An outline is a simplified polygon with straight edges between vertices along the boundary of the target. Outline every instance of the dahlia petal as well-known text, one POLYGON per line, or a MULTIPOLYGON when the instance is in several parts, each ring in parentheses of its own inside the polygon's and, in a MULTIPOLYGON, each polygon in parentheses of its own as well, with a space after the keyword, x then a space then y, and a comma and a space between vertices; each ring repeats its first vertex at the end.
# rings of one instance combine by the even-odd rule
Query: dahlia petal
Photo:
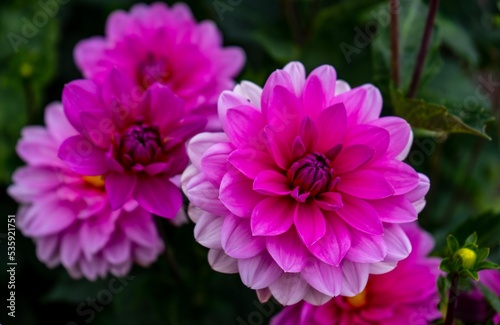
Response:
POLYGON ((406 233, 402 230, 400 226, 395 224, 386 224, 384 234, 384 240, 387 246, 387 255, 384 261, 390 262, 393 261, 400 261, 406 258, 410 254, 412 249, 412 245, 406 233))
POLYGON ((126 262, 130 259, 131 244, 129 240, 121 234, 120 235, 116 235, 107 243, 105 248, 103 252, 105 257, 110 263, 115 264, 121 264, 126 262))
POLYGON ((229 155, 228 160, 231 164, 247 177, 253 179, 261 172, 265 170, 277 170, 277 166, 273 163, 272 159, 266 151, 258 150, 254 148, 239 148, 234 151, 229 155))
POLYGON ((323 89, 321 79, 317 76, 313 75, 308 77, 305 86, 302 97, 302 104, 304 108, 304 112, 309 116, 311 116, 314 120, 318 116, 325 106, 326 105, 325 94, 323 89))
POLYGON ((418 173, 419 179, 418 185, 414 189, 409 192, 405 194, 406 198, 414 205, 418 213, 422 210, 425 205, 424 197, 429 190, 430 186, 430 181, 428 177, 423 174, 418 173))
POLYGON ((333 298, 329 295, 326 295, 312 288, 309 288, 304 296, 304 301, 305 301, 315 306, 319 306, 324 304, 333 298))
POLYGON ((187 115, 182 118, 176 125, 175 129, 168 132, 170 138, 182 140, 184 142, 196 134, 202 131, 205 127, 207 123, 206 117, 199 115, 187 115))
POLYGON ((255 256, 262 252, 265 247, 265 241, 261 238, 252 236, 248 219, 239 218, 229 214, 225 219, 222 226, 221 243, 225 253, 234 258, 250 258, 255 256))
POLYGON ((380 262, 376 263, 371 263, 369 266, 369 273, 372 274, 384 274, 389 272, 395 269, 397 265, 397 262, 380 262))
POLYGON ((225 218, 213 215, 209 215, 200 219, 196 224, 194 231, 194 235, 197 242, 206 247, 213 249, 222 249, 221 240, 221 236, 222 226, 225 218))
POLYGON ((252 105, 260 110, 261 106, 261 104, 262 88, 252 82, 248 81, 243 81, 235 88, 234 93, 235 93, 242 96, 248 100, 252 105))
POLYGON ((263 288, 265 289, 257 289, 256 291, 258 298, 258 299, 260 303, 264 303, 268 301, 272 296, 272 295, 268 288, 263 288))
POLYGON ((137 179, 137 183, 134 191, 133 196, 144 209, 159 216, 169 219, 174 217, 182 204, 182 195, 179 188, 170 182, 169 177, 146 177, 142 176, 137 179))
POLYGON ((158 83, 156 83, 147 89, 145 96, 149 96, 150 103, 148 104, 150 119, 160 126, 160 132, 167 132, 176 127, 177 123, 181 120, 184 114, 184 101, 173 93, 168 87, 158 83), (168 104, 168 114, 165 114, 165 105, 168 104))
POLYGON ((410 166, 403 162, 396 160, 388 160, 384 161, 380 160, 369 164, 371 165, 366 168, 381 174, 390 184, 394 190, 394 194, 398 195, 407 193, 417 187, 419 183, 419 177, 417 172, 410 166))
POLYGON ((337 80, 335 84, 335 96, 339 95, 350 90, 351 88, 349 84, 346 81, 342 80, 337 80))
POLYGON ((222 273, 231 274, 238 273, 238 259, 230 257, 223 252, 225 251, 214 249, 210 249, 208 255, 208 259, 209 263, 214 270, 222 273))
POLYGON ((74 230, 65 233, 61 240, 60 247, 60 253, 61 263, 67 268, 74 266, 77 262, 80 255, 80 247, 78 233, 74 230))
POLYGON ((342 149, 333 162, 333 166, 335 173, 340 174, 348 173, 357 169, 361 167, 365 164, 374 156, 375 150, 368 146, 362 145, 351 145, 353 146, 346 147, 342 149))
POLYGON ((340 267, 327 264, 315 259, 312 259, 301 272, 302 277, 307 281, 307 283, 320 292, 331 297, 339 296, 342 286, 342 272, 340 267))
POLYGON ((80 113, 88 109, 102 109, 102 105, 99 100, 99 93, 96 84, 88 80, 75 80, 66 85, 63 90, 62 99, 64 112, 66 117, 72 126, 78 131, 83 131, 83 125, 80 118, 80 113))
POLYGON ((323 65, 316 68, 310 73, 308 77, 308 81, 316 77, 321 81, 322 88, 325 100, 325 106, 327 107, 332 105, 335 94, 336 85, 336 81, 337 77, 335 69, 331 66, 327 65, 323 65))
POLYGON ((316 204, 323 210, 335 210, 343 206, 342 197, 339 193, 333 192, 326 192, 316 196, 315 199, 316 204))
MULTIPOLYGON (((202 209, 217 215, 226 215, 229 211, 220 200, 224 201, 222 193, 219 200, 219 189, 214 186, 206 177, 203 173, 198 173, 186 182, 184 191, 188 197, 191 203, 202 209)), ((230 203, 234 203, 237 207, 241 208, 241 202, 237 201, 230 196, 227 200, 230 203)), ((249 209, 249 214, 253 208, 253 207, 249 209)), ((233 184, 229 183, 229 187, 233 184)), ((232 207, 234 205, 227 204, 232 207)), ((190 171, 188 168, 186 172, 190 171)), ((185 172, 183 176, 187 175, 185 172)))
POLYGON ((58 176, 58 169, 52 170, 48 168, 26 166, 18 168, 13 174, 12 177, 13 184, 9 186, 7 191, 9 195, 16 199, 16 200, 24 203, 28 203, 38 196, 46 193, 55 187, 60 183, 58 176))
POLYGON ((248 101, 241 95, 226 90, 221 93, 218 100, 218 114, 220 118, 224 130, 226 130, 227 120, 227 112, 228 110, 236 107, 248 105, 248 101))
POLYGON ((39 166, 55 166, 64 165, 57 158, 57 145, 53 143, 50 135, 44 128, 36 126, 29 126, 23 128, 21 132, 22 136, 21 140, 17 143, 16 150, 17 154, 30 165, 39 166))
POLYGON ((337 189, 342 192, 359 198, 368 199, 380 199, 388 197, 394 194, 394 190, 390 183, 380 173, 369 170, 357 170, 350 173, 342 175, 340 183, 337 185, 337 189))
POLYGON ((268 116, 268 112, 271 107, 274 108, 270 101, 274 94, 275 88, 279 86, 286 89, 293 89, 293 86, 290 75, 288 72, 281 70, 277 70, 273 72, 267 80, 263 88, 261 99, 261 106, 263 115, 266 117, 268 116))
POLYGON ((276 195, 280 196, 289 194, 291 191, 288 184, 289 182, 287 178, 282 174, 272 170, 266 170, 261 172, 260 172, 254 180, 253 185, 253 190, 264 195, 276 195))
POLYGON ((278 302, 284 305, 291 305, 296 303, 302 300, 308 289, 308 285, 306 281, 302 278, 300 274, 296 273, 285 273, 273 283, 269 287, 269 289, 278 302))
POLYGON ((293 87, 295 93, 298 98, 301 94, 305 81, 305 69, 302 63, 298 62, 290 62, 282 69, 285 71, 290 75, 290 77, 293 87))
POLYGON ((383 101, 382 96, 378 88, 370 84, 367 84, 360 87, 366 90, 366 96, 363 103, 362 107, 359 108, 358 119, 358 123, 362 124, 379 118, 382 108, 383 101))
POLYGON ((201 168, 201 159, 206 150, 215 144, 228 141, 227 135, 221 132, 215 133, 210 133, 206 132, 195 135, 190 141, 187 150, 187 152, 191 161, 197 168, 201 168))
POLYGON ((244 65, 246 56, 244 51, 238 47, 227 47, 222 50, 220 56, 221 63, 221 68, 219 73, 224 75, 233 76, 237 75, 238 73, 244 65))
POLYGON ((340 294, 344 296, 354 296, 358 294, 363 291, 366 286, 368 279, 369 271, 369 265, 367 264, 356 263, 344 260, 341 267, 342 271, 342 289, 340 294))
POLYGON ((116 210, 122 207, 126 201, 128 201, 134 190, 137 183, 137 177, 133 174, 124 174, 110 173, 105 177, 105 182, 106 192, 108 196, 112 210, 116 210))
POLYGON ((130 212, 123 211, 120 220, 120 227, 127 238, 139 245, 150 248, 154 248, 157 244, 159 238, 153 218, 145 209, 137 208, 130 212))
POLYGON ((373 148, 375 152, 373 160, 377 159, 386 153, 390 140, 390 135, 388 131, 382 128, 376 126, 370 125, 354 125, 356 126, 349 127, 346 132, 344 144, 344 147, 350 146, 356 144, 367 145, 373 148))
POLYGON ((116 131, 112 122, 110 118, 108 117, 106 112, 101 109, 88 109, 81 112, 80 115, 80 119, 82 124, 82 128, 81 133, 85 136, 90 140, 97 146, 104 149, 108 148, 112 140, 111 135, 116 131))
POLYGON ((44 262, 46 262, 53 258, 55 254, 57 254, 58 243, 59 241, 59 237, 58 235, 54 235, 52 236, 48 236, 37 239, 36 244, 36 252, 37 258, 44 262))
POLYGON ((108 241, 111 235, 115 228, 113 223, 106 220, 95 220, 96 218, 91 221, 85 222, 81 227, 79 234, 80 238, 79 238, 81 247, 84 254, 86 258, 90 260, 92 256, 96 254, 100 250, 101 250, 108 241))
POLYGON ((343 221, 338 216, 333 214, 328 216, 326 220, 326 231, 324 236, 315 243, 307 248, 316 257, 323 262, 333 266, 339 266, 345 255, 350 251, 351 243, 351 236, 347 227, 343 221))
POLYGON ((269 152, 272 155, 273 159, 279 167, 285 170, 289 168, 293 157, 292 150, 293 141, 291 142, 289 147, 287 144, 281 144, 278 140, 276 133, 272 131, 272 129, 266 127, 264 130, 264 134, 266 139, 265 143, 269 152))
POLYGON ((304 203, 302 204, 298 204, 295 214, 294 219, 295 226, 300 237, 306 246, 309 247, 315 243, 319 240, 325 235, 326 231, 326 225, 325 218, 322 212, 319 208, 315 203, 304 203))
POLYGON ((383 199, 375 200, 369 202, 377 212, 381 221, 391 223, 405 223, 415 221, 417 218, 417 212, 411 203, 405 197, 401 195, 402 196, 394 196, 383 199))
POLYGON ((412 140, 413 139, 410 125, 403 119, 398 117, 383 117, 374 120, 370 122, 370 125, 374 125, 385 129, 389 132, 390 136, 390 140, 389 145, 386 156, 391 159, 395 158, 399 160, 403 160, 407 155, 411 146, 412 140))
POLYGON ((345 107, 341 104, 336 104, 338 105, 329 106, 320 113, 316 122, 318 129, 319 139, 321 139, 318 144, 317 149, 320 152, 325 152, 336 145, 342 143, 346 132, 346 126, 347 120, 345 107), (331 127, 333 122, 336 127, 331 127))
POLYGON ((105 151, 97 147, 86 138, 80 135, 76 135, 64 141, 59 148, 58 157, 64 161, 70 169, 82 175, 96 176, 105 174, 108 170, 106 155, 105 151))
POLYGON ((103 82, 101 90, 101 97, 105 108, 115 124, 119 128, 123 128, 133 122, 133 118, 135 117, 137 108, 146 97, 146 95, 141 93, 141 89, 140 86, 135 86, 129 78, 114 67, 103 82))
POLYGON ((130 25, 130 19, 126 12, 122 10, 119 10, 114 12, 108 17, 105 28, 106 35, 109 40, 113 43, 119 40, 123 36, 125 32, 125 28, 130 25))
POLYGON ((75 47, 73 54, 75 62, 78 67, 84 74, 86 78, 89 78, 91 75, 90 71, 94 70, 99 60, 103 55, 106 47, 106 43, 104 38, 100 37, 91 37, 91 38, 80 41, 75 47))
POLYGON ((60 204, 52 199, 52 200, 45 199, 37 202, 37 210, 33 211, 33 215, 28 225, 26 225, 25 233, 30 236, 37 237, 45 236, 55 234, 65 229, 75 222, 76 217, 74 212, 67 207, 60 204), (50 211, 51 217, 47 218, 46 212, 50 211))
POLYGON ((297 233, 293 228, 284 233, 276 236, 267 237, 266 244, 267 249, 270 255, 283 271, 288 272, 301 272, 306 265, 309 257, 309 254, 307 249, 299 238, 297 233))
POLYGON ((304 114, 301 110, 300 104, 296 95, 292 93, 290 88, 286 88, 278 84, 273 90, 270 102, 272 109, 268 109, 267 114, 263 112, 264 116, 267 121, 267 126, 268 132, 273 132, 277 141, 281 144, 290 146, 295 136, 299 130, 299 122, 301 121, 304 114))
POLYGON ((283 197, 269 197, 259 202, 253 210, 251 217, 251 224, 252 234, 255 236, 273 236, 285 233, 289 230, 293 223, 293 218, 296 208, 296 204, 289 198, 283 197))
POLYGON ((302 119, 300 126, 299 132, 300 136, 303 141, 305 149, 309 152, 315 149, 318 138, 318 130, 315 124, 312 119, 308 116, 307 116, 302 119))
POLYGON ((212 146, 207 149, 203 156, 201 160, 201 167, 208 179, 212 181, 215 185, 219 186, 222 180, 223 175, 227 172, 228 168, 227 164, 228 156, 233 150, 232 146, 228 143, 220 143, 212 146))
POLYGON ((253 289, 262 289, 267 287, 277 280, 283 273, 283 272, 273 260, 266 254, 260 254, 251 258, 238 260, 238 267, 241 279, 244 284, 253 289))
POLYGON ((221 182, 219 198, 226 208, 237 216, 244 217, 249 217, 257 204, 259 202, 263 199, 263 196, 253 190, 253 182, 237 171, 233 170, 225 174, 221 182))
POLYGON ((252 107, 248 106, 238 106, 229 109, 226 113, 226 124, 225 129, 228 136, 235 145, 239 147, 255 147, 259 143, 255 143, 255 139, 258 139, 259 134, 264 126, 264 122, 261 113, 252 107))
POLYGON ((387 254, 388 249, 385 241, 383 236, 376 236, 363 233, 355 230, 351 230, 351 246, 345 257, 347 260, 358 263, 375 263, 383 261, 387 254))
POLYGON ((344 220, 344 221, 352 227, 363 232, 373 235, 382 235, 384 230, 382 223, 375 209, 370 204, 365 201, 345 194, 343 197, 344 206, 334 211, 344 220))
POLYGON ((69 122, 64 113, 64 111, 61 103, 55 102, 48 105, 45 111, 45 124, 47 125, 47 129, 58 145, 66 139, 72 136, 77 135, 77 132, 74 128, 69 122))

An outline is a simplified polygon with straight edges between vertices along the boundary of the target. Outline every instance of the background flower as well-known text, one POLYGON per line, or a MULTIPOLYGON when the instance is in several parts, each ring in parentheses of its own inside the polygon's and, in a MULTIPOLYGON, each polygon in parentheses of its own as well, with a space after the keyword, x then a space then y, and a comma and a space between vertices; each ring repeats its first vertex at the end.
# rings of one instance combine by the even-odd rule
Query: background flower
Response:
POLYGON ((211 116, 209 128, 220 128, 216 115, 216 101, 221 91, 232 88, 234 84, 234 78, 244 65, 244 52, 238 47, 222 47, 222 36, 213 22, 207 20, 197 23, 187 5, 179 3, 169 7, 163 3, 155 3, 151 5, 140 4, 134 5, 128 13, 122 10, 113 12, 106 22, 106 37, 93 37, 82 41, 76 46, 74 54, 76 63, 86 78, 90 78, 98 83, 102 83, 111 69, 116 67, 142 88, 147 88, 156 83, 160 83, 167 86, 185 101, 187 110, 211 116))
POLYGON ((410 242, 398 224, 414 221, 425 203, 424 196, 429 186, 429 180, 401 161, 407 155, 412 139, 411 129, 405 121, 396 117, 379 117, 383 101, 378 90, 370 84, 351 89, 345 82, 336 80, 336 74, 332 66, 322 66, 311 72, 307 78, 302 64, 294 62, 271 74, 263 89, 245 81, 231 92, 223 92, 219 100, 219 113, 225 133, 202 133, 191 141, 188 151, 193 164, 183 175, 184 190, 194 207, 191 214, 196 223, 195 236, 200 243, 210 248, 209 259, 213 268, 224 273, 239 272, 242 280, 247 286, 261 291, 261 296, 272 294, 283 304, 292 304, 304 299, 314 304, 320 304, 337 295, 355 296, 364 289, 369 274, 380 274, 392 270, 398 261, 407 257, 411 250, 410 242))
POLYGON ((37 257, 50 268, 62 264, 73 278, 85 277, 93 281, 98 277, 105 277, 109 272, 117 276, 122 276, 128 273, 133 263, 146 266, 154 262, 163 250, 163 244, 158 234, 151 214, 137 205, 135 201, 127 200, 122 208, 112 211, 106 193, 103 180, 98 176, 90 176, 71 171, 57 156, 59 145, 66 139, 77 134, 76 130, 70 125, 65 116, 61 105, 56 103, 47 107, 45 115, 46 128, 34 126, 24 128, 17 149, 18 155, 29 165, 19 168, 13 175, 13 183, 8 190, 9 194, 21 204, 17 219, 17 227, 28 237, 35 241, 37 257))
POLYGON ((149 88, 143 93, 137 93, 134 84, 118 70, 114 69, 100 86, 89 80, 75 80, 66 86, 63 93, 63 104, 66 115, 79 134, 64 140, 59 150, 59 157, 67 163, 69 169, 84 175, 99 176, 103 178, 112 210, 120 208, 132 197, 146 210, 163 217, 172 218, 177 214, 182 204, 182 195, 177 186, 170 179, 183 172, 188 163, 185 146, 185 141, 204 128, 207 119, 201 115, 184 115, 184 103, 165 86, 157 84, 149 88))
POLYGON ((334 298, 322 306, 316 306, 303 302, 287 307, 272 319, 270 325, 331 325, 342 324, 375 325, 427 324, 441 316, 438 307, 439 295, 436 287, 436 283, 439 273, 439 259, 427 257, 434 245, 434 241, 430 235, 422 230, 415 224, 403 226, 410 239, 413 249, 410 255, 402 261, 398 265, 393 271, 382 275, 370 275, 365 291, 354 297, 338 297, 334 298))

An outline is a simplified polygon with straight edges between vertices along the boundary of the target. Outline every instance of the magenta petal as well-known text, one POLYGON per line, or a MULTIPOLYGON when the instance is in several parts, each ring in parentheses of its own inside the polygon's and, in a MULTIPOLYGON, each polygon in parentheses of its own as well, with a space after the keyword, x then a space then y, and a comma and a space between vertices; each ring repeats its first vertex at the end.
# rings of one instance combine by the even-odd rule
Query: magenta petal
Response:
POLYGON ((334 210, 343 206, 342 200, 342 196, 338 193, 334 192, 325 192, 315 197, 315 201, 318 206, 323 210, 334 210))
MULTIPOLYGON (((194 171, 195 175, 192 176, 183 187, 185 188, 184 192, 185 192, 191 203, 200 208, 216 215, 224 215, 230 212, 225 207, 219 198, 219 189, 214 186, 213 183, 208 180, 204 174, 194 171)), ((193 164, 185 170, 188 172, 193 172, 193 164)))
POLYGON ((291 305, 296 303, 303 299, 308 290, 308 286, 307 282, 303 279, 299 273, 285 273, 277 280, 269 286, 271 292, 278 302, 284 305, 291 305))
POLYGON ((351 247, 351 236, 347 227, 343 221, 336 215, 332 214, 326 218, 326 232, 324 236, 314 244, 308 247, 310 252, 319 259, 325 263, 335 266, 338 266, 351 247))
POLYGON ((348 128, 346 132, 344 147, 346 147, 357 144, 371 146, 375 151, 373 159, 377 159, 386 153, 390 140, 390 135, 388 131, 380 127, 375 126, 371 125, 366 125, 362 124, 360 125, 356 125, 348 128))
POLYGON ((133 196, 143 208, 152 213, 170 219, 174 217, 182 205, 182 195, 180 189, 170 182, 169 177, 146 177, 142 176, 138 178, 133 196))
POLYGON ((228 136, 235 145, 239 147, 256 147, 263 146, 263 142, 259 142, 260 133, 264 126, 263 115, 254 108, 250 106, 237 106, 239 107, 230 108, 227 112, 225 129, 228 136))
POLYGON ((222 227, 225 217, 221 217, 213 215, 207 215, 199 220, 196 224, 194 231, 194 236, 197 242, 206 247, 213 249, 222 249, 221 240, 221 231, 222 227))
POLYGON ((225 174, 221 182, 219 199, 229 211, 240 217, 249 217, 255 207, 264 197, 252 189, 253 185, 252 181, 236 170, 232 170, 225 174))
POLYGON ((283 272, 273 260, 266 254, 260 254, 254 257, 246 259, 240 259, 238 262, 238 267, 241 279, 244 284, 253 289, 262 289, 267 287, 279 278, 283 273, 283 272))
POLYGON ((102 109, 102 105, 99 99, 98 90, 97 86, 92 81, 86 80, 75 80, 65 86, 62 95, 62 100, 64 112, 68 120, 75 129, 79 131, 83 131, 83 126, 80 117, 80 112, 90 109, 102 109))
POLYGON ((86 78, 90 78, 91 76, 90 72, 95 68, 97 63, 104 53, 106 46, 106 40, 102 37, 94 37, 80 41, 75 47, 74 52, 74 59, 79 69, 83 71, 86 78))
POLYGON ((140 86, 135 86, 128 76, 115 68, 113 68, 108 75, 102 85, 101 92, 101 97, 105 108, 108 112, 116 126, 123 128, 131 122, 136 114, 135 110, 142 101, 145 100, 146 96, 142 94, 140 86))
POLYGON ((124 263, 130 258, 131 243, 127 238, 122 235, 118 235, 121 237, 115 236, 106 244, 104 251, 104 255, 109 262, 116 265, 124 263))
POLYGON ((353 146, 346 147, 342 149, 335 159, 332 165, 334 169, 335 173, 340 174, 348 173, 357 169, 367 163, 374 155, 375 151, 371 147, 363 145, 351 145, 353 146))
POLYGON ((206 132, 195 135, 190 141, 188 146, 187 152, 191 161, 197 168, 201 168, 201 159, 206 150, 217 143, 224 142, 228 141, 226 134, 221 132, 215 133, 211 133, 206 132))
POLYGON ((229 162, 246 176, 253 179, 261 172, 265 170, 278 170, 277 166, 274 164, 273 160, 267 152, 262 150, 258 150, 254 148, 239 148, 231 153, 228 158, 229 162))
MULTIPOLYGON (((304 108, 304 112, 309 116, 310 116, 314 119, 318 116, 325 106, 326 104, 324 89, 323 90, 321 80, 318 76, 312 75, 307 78, 307 79, 302 96, 302 104, 304 108)), ((328 91, 329 92, 333 91, 330 88, 328 91)))
POLYGON ((268 117, 268 111, 272 109, 274 105, 270 101, 272 100, 272 96, 274 96, 275 87, 279 86, 286 89, 293 89, 293 85, 289 73, 283 70, 277 70, 273 72, 267 80, 263 88, 261 99, 261 105, 264 116, 268 117))
POLYGON ((227 172, 228 168, 228 161, 227 163, 228 156, 233 150, 232 146, 228 143, 220 143, 214 145, 207 149, 203 156, 201 160, 201 167, 204 173, 210 181, 212 181, 215 185, 219 186, 222 180, 223 175, 227 172))
POLYGON ((303 141, 306 151, 311 151, 315 149, 317 141, 318 141, 318 129, 312 119, 308 116, 307 116, 302 119, 302 120, 299 131, 300 136, 303 141))
POLYGON ((283 69, 284 71, 288 72, 293 86, 294 92, 297 96, 301 96, 300 95, 304 86, 305 80, 305 69, 302 63, 294 61, 287 64, 283 69))
POLYGON ((289 230, 293 223, 295 210, 296 210, 296 203, 288 197, 269 197, 259 202, 254 209, 251 216, 251 224, 252 234, 255 236, 273 236, 281 234, 289 230))
POLYGON ((222 250, 214 249, 210 249, 208 255, 208 260, 210 265, 214 270, 222 273, 231 274, 238 273, 238 260, 228 256, 222 250))
POLYGON ((321 65, 313 70, 308 77, 308 81, 316 77, 321 83, 323 93, 325 97, 325 105, 328 106, 332 105, 333 100, 335 96, 336 90, 337 75, 335 70, 332 66, 328 65, 321 65))
POLYGON ((157 245, 158 235, 157 229, 151 214, 145 210, 140 208, 137 208, 129 212, 123 210, 120 220, 120 226, 127 238, 131 239, 133 242, 145 247, 152 248, 157 245))
POLYGON ((320 114, 316 122, 320 141, 318 143, 317 150, 320 152, 325 152, 336 145, 342 143, 345 136, 347 121, 346 110, 343 104, 341 103, 324 109, 320 114))
POLYGON ((254 237, 251 232, 249 221, 248 219, 240 218, 233 215, 227 215, 222 226, 221 243, 225 253, 234 258, 250 258, 256 256, 264 250, 265 243, 262 237, 254 237))
POLYGON ((157 83, 147 89, 146 96, 149 96, 150 102, 148 106, 151 120, 161 127, 161 131, 167 132, 175 127, 184 114, 184 101, 173 93, 169 88, 158 83, 157 83), (168 105, 168 114, 165 114, 165 106, 168 105))
POLYGON ((30 211, 34 214, 30 223, 26 226, 25 233, 30 236, 39 237, 56 234, 67 228, 75 222, 77 218, 76 213, 67 207, 52 200, 43 200, 36 204, 37 212, 30 211), (48 218, 46 214, 47 212, 51 213, 52 217, 48 218))
POLYGON ((353 262, 362 263, 374 263, 383 261, 387 254, 387 246, 384 240, 384 236, 378 236, 366 234, 352 229, 351 232, 351 239, 352 241, 350 249, 346 255, 346 259, 347 259, 353 262))
POLYGON ((404 259, 409 255, 412 250, 412 245, 406 233, 402 230, 400 226, 395 224, 387 224, 385 227, 384 240, 387 246, 387 255, 385 261, 391 262, 392 261, 400 261, 404 259))
POLYGON ((95 145, 86 138, 80 135, 76 135, 68 139, 61 144, 58 154, 59 158, 66 162, 67 166, 72 170, 82 175, 89 176, 95 176, 105 174, 108 170, 106 155, 104 150, 95 146, 95 145))
POLYGON ((405 223, 415 221, 417 218, 417 211, 408 199, 401 195, 402 196, 394 196, 383 199, 375 200, 369 202, 377 212, 379 216, 381 221, 391 223, 405 223))
POLYGON ((133 174, 122 174, 110 173, 105 177, 105 182, 106 192, 108 196, 112 210, 115 210, 123 206, 123 204, 129 200, 131 195, 134 191, 137 181, 137 177, 133 174))
POLYGON ((269 253, 283 271, 288 272, 300 272, 305 267, 308 260, 309 254, 308 250, 299 238, 294 228, 278 236, 267 237, 266 241, 266 245, 269 253))
POLYGON ((368 280, 369 272, 369 264, 354 263, 346 260, 345 259, 341 266, 342 270, 342 286, 341 295, 350 296, 354 296, 358 294, 363 291, 366 286, 368 280))
POLYGON ((368 203, 364 200, 349 196, 343 195, 344 206, 335 211, 344 221, 352 227, 363 232, 373 235, 382 235, 384 231, 382 223, 375 209, 368 203))
POLYGON ((340 182, 337 186, 337 189, 341 192, 364 199, 379 199, 388 197, 394 194, 394 190, 391 185, 380 173, 369 170, 359 170, 343 175, 342 174, 340 182))
POLYGON ((397 160, 388 160, 384 161, 380 160, 371 164, 366 169, 372 170, 380 174, 387 180, 394 190, 394 194, 398 195, 407 193, 417 187, 419 183, 419 178, 418 174, 412 167, 405 163, 397 160))
POLYGON ((80 256, 81 250, 79 242, 79 237, 77 231, 73 230, 65 233, 61 239, 60 246, 60 256, 62 264, 67 268, 71 267, 77 263, 80 256))
POLYGON ((253 188, 256 192, 266 195, 276 195, 280 196, 290 194, 291 190, 290 190, 287 177, 275 171, 269 170, 265 170, 258 174, 256 178, 254 179, 253 188))
POLYGON ((342 287, 342 273, 341 268, 324 263, 318 260, 313 259, 310 263, 309 262, 301 273, 305 280, 315 289, 324 294, 334 297, 339 295, 342 287))
POLYGON ((326 229, 326 225, 325 218, 322 212, 316 204, 314 202, 310 203, 297 204, 298 206, 295 213, 294 222, 299 235, 302 240, 307 247, 311 246, 319 240, 325 235, 326 229))
POLYGON ((410 125, 403 119, 398 117, 387 116, 374 120, 370 124, 386 129, 390 135, 390 141, 389 146, 387 150, 387 158, 395 158, 401 160, 405 158, 411 144, 412 137, 412 133, 410 125))

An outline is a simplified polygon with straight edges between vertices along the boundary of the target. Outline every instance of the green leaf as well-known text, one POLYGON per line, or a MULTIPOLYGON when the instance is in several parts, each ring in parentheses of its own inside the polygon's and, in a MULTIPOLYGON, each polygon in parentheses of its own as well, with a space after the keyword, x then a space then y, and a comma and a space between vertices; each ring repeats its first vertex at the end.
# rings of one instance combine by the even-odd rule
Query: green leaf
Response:
POLYGON ((477 242, 478 236, 477 238, 477 233, 475 232, 473 233, 469 236, 466 238, 465 242, 466 246, 467 244, 471 244, 475 245, 477 242))
POLYGON ((479 62, 479 54, 470 33, 460 25, 441 15, 436 18, 436 26, 438 27, 440 35, 444 44, 450 48, 455 53, 466 61, 472 66, 477 66, 479 62))
POLYGON ((481 283, 479 281, 478 286, 479 288, 487 300, 496 312, 496 313, 500 314, 500 298, 494 293, 481 283))
POLYGON ((481 247, 489 247, 491 248, 499 245, 499 240, 498 235, 500 232, 500 213, 489 211, 474 217, 467 218, 464 222, 455 228, 452 232, 461 242, 470 234, 471 230, 476 232, 478 236, 477 244, 481 247))
POLYGON ((477 261, 482 261, 486 259, 489 256, 490 250, 489 248, 480 248, 482 249, 478 249, 476 253, 477 255, 477 261))
POLYGON ((458 240, 451 234, 447 236, 447 245, 450 252, 452 254, 460 248, 460 246, 458 240))
POLYGON ((459 272, 459 276, 462 278, 470 277, 471 278, 475 280, 475 281, 479 280, 479 276, 477 272, 477 271, 467 269, 463 269, 459 272))
POLYGON ((392 90, 391 93, 392 104, 397 115, 405 119, 413 127, 421 128, 440 133, 465 133, 480 136, 489 139, 491 138, 485 133, 484 126, 479 130, 467 124, 458 117, 452 114, 452 112, 445 106, 436 104, 428 103, 421 99, 413 99, 405 98, 403 94, 400 90, 392 90))
POLYGON ((451 262, 450 258, 444 258, 441 262, 439 268, 444 272, 449 273, 451 270, 451 262))
POLYGON ((497 264, 493 262, 489 261, 481 261, 483 262, 479 262, 476 266, 476 268, 479 272, 481 270, 494 269, 500 269, 500 265, 497 264))

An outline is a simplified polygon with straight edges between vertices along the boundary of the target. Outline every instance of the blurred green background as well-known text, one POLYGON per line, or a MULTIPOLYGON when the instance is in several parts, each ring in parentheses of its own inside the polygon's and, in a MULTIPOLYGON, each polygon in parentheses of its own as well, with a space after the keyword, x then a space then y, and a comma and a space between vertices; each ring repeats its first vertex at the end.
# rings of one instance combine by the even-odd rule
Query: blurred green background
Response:
MULTIPOLYGON (((492 248, 492 258, 500 263, 500 129, 494 117, 500 118, 500 13, 497 1, 479 0, 460 1, 442 0, 422 81, 417 97, 435 105, 421 104, 420 115, 408 119, 415 128, 416 139, 407 161, 418 170, 429 175, 432 184, 426 208, 420 217, 420 224, 435 235, 437 242, 436 255, 443 251, 445 236, 452 231, 462 240, 474 230, 479 232, 479 243, 492 248), (444 114, 454 127, 437 123, 444 114)), ((260 306, 253 291, 244 286, 237 275, 226 275, 211 271, 206 259, 207 250, 193 241, 193 223, 178 229, 164 222, 171 251, 179 265, 182 281, 174 280, 164 255, 149 269, 134 267, 122 291, 113 294, 110 302, 91 307, 91 299, 107 300, 106 294, 111 278, 93 282, 71 280, 61 266, 51 271, 37 260, 33 243, 18 231, 16 239, 17 272, 16 285, 16 319, 8 318, 5 306, 0 313, 0 324, 96 324, 268 324, 269 316, 280 308, 275 304, 260 306)), ((322 64, 331 64, 336 68, 338 76, 354 86, 374 82, 384 94, 384 115, 405 115, 414 103, 394 106, 391 102, 389 82, 388 1, 374 0, 315 0, 186 0, 197 20, 213 19, 222 30, 226 44, 242 46, 247 54, 247 65, 238 79, 247 79, 262 85, 271 72, 292 60, 301 60, 309 71, 322 64)), ((130 0, 41 0, 3 0, 0 5, 0 187, 0 205, 5 222, 0 223, 1 257, 6 256, 7 215, 17 212, 17 205, 6 194, 12 171, 22 164, 13 151, 23 125, 43 123, 43 109, 50 102, 59 100, 65 83, 81 77, 73 62, 72 51, 78 40, 103 33, 106 19, 113 10, 130 8, 135 2, 130 0), (45 22, 39 12, 48 9, 45 22), (31 26, 36 18, 39 26, 31 26)), ((428 5, 422 0, 401 0, 400 42, 402 57, 402 90, 406 91, 412 74, 425 20, 428 5)), ((6 292, 7 276, 3 270, 0 274, 1 289, 6 292)))

